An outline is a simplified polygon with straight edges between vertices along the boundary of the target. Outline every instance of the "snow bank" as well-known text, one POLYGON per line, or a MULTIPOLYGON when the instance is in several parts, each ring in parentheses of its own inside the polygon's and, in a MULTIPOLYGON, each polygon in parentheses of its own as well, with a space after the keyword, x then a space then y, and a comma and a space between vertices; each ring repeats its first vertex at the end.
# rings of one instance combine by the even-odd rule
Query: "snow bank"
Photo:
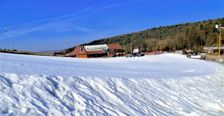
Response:
POLYGON ((43 57, 16 55, 0 54, 0 64, 1 68, 0 79, 0 115, 88 115, 172 115, 224 115, 224 67, 218 64, 197 60, 188 59, 183 55, 167 54, 155 56, 148 56, 140 58, 118 58, 96 59, 77 59, 65 58, 43 57))
POLYGON ((86 76, 97 77, 102 77, 102 78, 106 77, 127 78, 168 78, 192 76, 199 76, 213 74, 214 70, 209 62, 198 60, 190 59, 183 55, 171 54, 165 54, 154 56, 150 56, 130 58, 120 57, 122 58, 108 58, 86 59, 72 58, 56 57, 34 56, 20 55, 4 54, 0 54, 0 66, 2 66, 1 71, 3 73, 30 74, 29 75, 37 74, 35 75, 47 75, 70 76, 81 76, 88 77, 86 76))

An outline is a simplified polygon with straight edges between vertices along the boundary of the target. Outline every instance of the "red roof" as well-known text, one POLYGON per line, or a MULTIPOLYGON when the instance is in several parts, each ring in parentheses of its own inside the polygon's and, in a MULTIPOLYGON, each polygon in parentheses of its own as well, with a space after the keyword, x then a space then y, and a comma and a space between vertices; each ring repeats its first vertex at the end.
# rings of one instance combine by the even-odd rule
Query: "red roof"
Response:
POLYGON ((83 47, 79 46, 75 47, 74 51, 71 53, 75 55, 80 54, 86 54, 86 52, 84 48, 85 47, 83 47))
POLYGON ((119 44, 107 44, 107 45, 110 50, 114 49, 112 50, 123 50, 122 46, 119 44))
POLYGON ((102 54, 107 53, 103 50, 99 50, 95 51, 87 51, 87 54, 102 54))

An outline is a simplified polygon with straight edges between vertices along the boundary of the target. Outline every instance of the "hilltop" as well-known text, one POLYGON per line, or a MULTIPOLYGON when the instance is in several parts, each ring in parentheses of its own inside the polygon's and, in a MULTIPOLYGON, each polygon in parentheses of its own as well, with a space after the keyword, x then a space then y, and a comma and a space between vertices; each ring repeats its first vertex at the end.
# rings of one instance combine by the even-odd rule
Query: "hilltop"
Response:
MULTIPOLYGON (((162 26, 149 29, 137 32, 106 38, 97 40, 87 43, 81 44, 84 45, 100 44, 119 43, 125 47, 127 52, 136 47, 137 47, 144 51, 162 50, 167 51, 173 51, 183 49, 192 49, 196 51, 201 51, 204 46, 211 46, 216 45, 217 39, 217 32, 214 27, 215 24, 224 24, 224 18, 220 18, 216 19, 213 19, 196 22, 186 23, 167 26, 162 26)), ((72 51, 74 47, 66 50, 67 52, 71 52, 72 51)))

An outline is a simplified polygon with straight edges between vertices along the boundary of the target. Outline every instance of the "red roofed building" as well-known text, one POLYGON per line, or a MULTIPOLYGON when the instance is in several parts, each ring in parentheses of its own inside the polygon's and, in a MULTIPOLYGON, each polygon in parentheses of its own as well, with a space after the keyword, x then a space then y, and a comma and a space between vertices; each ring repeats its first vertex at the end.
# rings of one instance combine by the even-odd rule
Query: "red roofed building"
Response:
POLYGON ((124 55, 124 51, 121 45, 119 44, 103 44, 99 45, 93 45, 79 46, 75 47, 75 48, 71 54, 73 56, 81 58, 85 58, 98 57, 105 57, 110 56, 108 57, 120 56, 124 55))
POLYGON ((125 54, 124 51, 124 50, 120 44, 107 44, 109 51, 109 52, 108 56, 112 57, 117 56, 123 56, 125 54))
POLYGON ((83 58, 88 58, 87 54, 85 50, 82 46, 79 46, 75 47, 75 48, 71 54, 73 56, 83 58))

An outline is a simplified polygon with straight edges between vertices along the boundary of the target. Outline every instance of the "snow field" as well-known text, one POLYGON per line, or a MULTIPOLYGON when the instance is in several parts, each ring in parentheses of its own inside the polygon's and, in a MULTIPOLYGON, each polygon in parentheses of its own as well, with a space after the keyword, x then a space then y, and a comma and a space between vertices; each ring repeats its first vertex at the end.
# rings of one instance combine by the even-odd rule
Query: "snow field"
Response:
POLYGON ((156 56, 148 56, 140 58, 122 58, 100 59, 75 59, 61 58, 41 57, 17 55, 13 56, 6 54, 0 54, 1 73, 0 74, 0 115, 78 115, 93 115, 97 116, 104 115, 153 115, 191 115, 195 116, 207 115, 209 116, 224 115, 224 67, 218 64, 184 58, 182 55, 171 54, 167 54, 156 56))

